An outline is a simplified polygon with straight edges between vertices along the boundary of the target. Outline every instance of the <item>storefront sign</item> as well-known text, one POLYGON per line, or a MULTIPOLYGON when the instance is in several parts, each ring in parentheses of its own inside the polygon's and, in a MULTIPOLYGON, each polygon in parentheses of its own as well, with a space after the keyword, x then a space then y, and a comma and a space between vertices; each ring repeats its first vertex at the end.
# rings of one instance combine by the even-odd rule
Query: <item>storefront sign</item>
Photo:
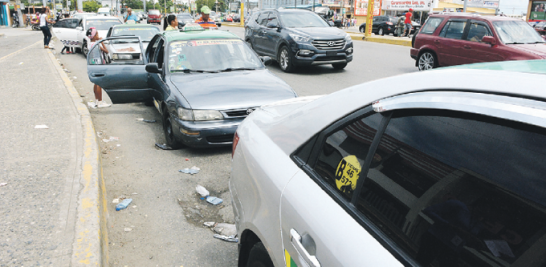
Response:
POLYGON ((499 8, 499 1, 484 1, 483 7, 486 8, 495 8, 495 9, 499 8))
POLYGON ((532 1, 530 16, 529 15, 529 20, 546 20, 546 1, 534 1, 533 3, 532 1))
POLYGON ((429 0, 384 0, 383 7, 384 10, 407 10, 410 8, 414 9, 416 11, 421 11, 428 10, 430 9, 431 1, 429 0))
MULTIPOLYGON (((355 5, 354 12, 355 16, 365 16, 367 15, 368 5, 368 0, 355 0, 355 5)), ((375 0, 374 3, 374 16, 379 16, 381 11, 381 0, 375 0)))

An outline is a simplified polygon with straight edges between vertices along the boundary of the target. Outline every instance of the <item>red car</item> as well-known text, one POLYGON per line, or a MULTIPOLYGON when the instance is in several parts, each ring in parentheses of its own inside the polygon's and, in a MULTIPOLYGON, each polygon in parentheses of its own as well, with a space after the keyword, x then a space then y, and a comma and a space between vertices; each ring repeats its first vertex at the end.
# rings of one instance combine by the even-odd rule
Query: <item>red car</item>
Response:
POLYGON ((537 23, 533 26, 535 30, 536 30, 538 34, 543 35, 543 36, 546 35, 546 21, 542 21, 537 23))
POLYGON ((416 60, 416 66, 421 70, 426 70, 442 66, 448 66, 473 63, 497 61, 515 60, 546 59, 546 45, 544 39, 526 22, 506 17, 494 16, 489 17, 464 13, 451 13, 447 14, 434 14, 429 17, 417 35, 414 36, 410 53, 411 57, 416 60))
POLYGON ((156 23, 160 24, 161 22, 161 14, 159 10, 149 10, 148 13, 147 24, 156 23))

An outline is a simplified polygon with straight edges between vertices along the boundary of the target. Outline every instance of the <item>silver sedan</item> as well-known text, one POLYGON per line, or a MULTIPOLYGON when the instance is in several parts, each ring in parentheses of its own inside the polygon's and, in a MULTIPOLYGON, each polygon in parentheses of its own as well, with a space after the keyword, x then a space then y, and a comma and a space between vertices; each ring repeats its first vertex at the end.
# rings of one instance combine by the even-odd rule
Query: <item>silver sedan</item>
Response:
POLYGON ((300 98, 267 105, 255 111, 239 126, 234 139, 232 172, 229 184, 240 243, 239 266, 543 266, 546 261, 545 229, 546 225, 546 154, 546 91, 537 89, 536 85, 546 84, 546 75, 492 70, 438 70, 394 77, 359 85, 319 98, 300 98))

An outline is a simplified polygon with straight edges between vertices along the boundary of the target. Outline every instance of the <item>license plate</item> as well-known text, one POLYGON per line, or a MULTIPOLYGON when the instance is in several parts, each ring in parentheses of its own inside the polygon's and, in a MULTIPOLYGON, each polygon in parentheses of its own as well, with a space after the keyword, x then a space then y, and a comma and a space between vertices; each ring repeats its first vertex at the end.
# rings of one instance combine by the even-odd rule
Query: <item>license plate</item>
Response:
POLYGON ((333 51, 327 51, 326 54, 328 56, 336 56, 337 54, 337 52, 333 51))

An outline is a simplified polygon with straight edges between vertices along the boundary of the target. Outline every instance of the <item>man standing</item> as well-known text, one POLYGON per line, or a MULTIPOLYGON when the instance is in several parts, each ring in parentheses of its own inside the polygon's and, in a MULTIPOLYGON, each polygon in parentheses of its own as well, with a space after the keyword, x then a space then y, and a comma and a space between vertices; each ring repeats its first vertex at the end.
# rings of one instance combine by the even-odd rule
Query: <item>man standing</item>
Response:
POLYGON ((138 19, 136 15, 132 13, 132 9, 130 8, 127 9, 127 14, 124 20, 124 21, 126 24, 128 20, 131 21, 131 20, 135 22, 136 24, 138 21, 138 19))
POLYGON ((47 8, 46 6, 46 12, 40 15, 40 29, 42 30, 44 37, 44 48, 47 49, 49 48, 49 43, 52 36, 48 26, 49 23, 53 23, 53 21, 49 19, 48 15, 50 11, 48 6, 47 8))
POLYGON ((411 7, 408 12, 406 12, 405 16, 405 20, 404 22, 405 26, 403 36, 406 35, 406 31, 408 31, 407 34, 408 37, 410 37, 410 35, 412 27, 413 9, 411 7))
POLYGON ((211 10, 210 9, 208 6, 203 6, 201 9, 201 17, 197 20, 195 22, 205 29, 208 29, 217 28, 216 24, 213 19, 211 19, 209 15, 210 15, 211 10))

